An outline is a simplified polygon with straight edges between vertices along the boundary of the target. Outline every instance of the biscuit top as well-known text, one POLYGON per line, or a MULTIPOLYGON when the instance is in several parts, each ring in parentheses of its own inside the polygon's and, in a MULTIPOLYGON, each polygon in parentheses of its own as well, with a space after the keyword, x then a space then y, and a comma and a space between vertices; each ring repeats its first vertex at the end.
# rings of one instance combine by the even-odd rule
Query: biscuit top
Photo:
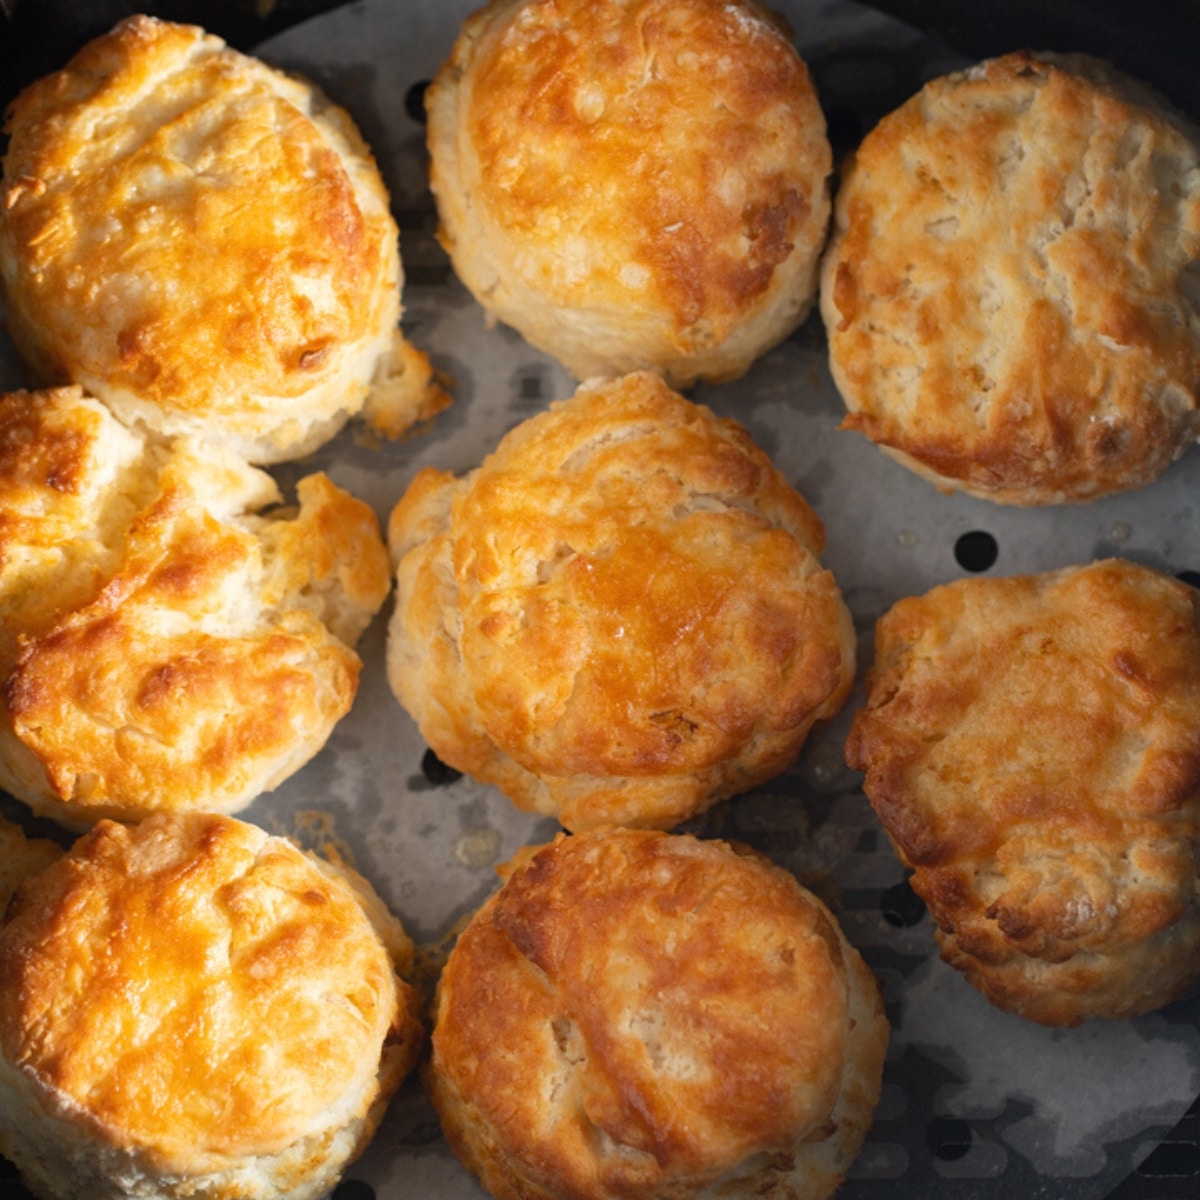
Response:
POLYGON ((386 194, 350 121, 306 86, 192 28, 136 15, 86 46, 65 68, 31 85, 11 105, 0 228, 6 279, 43 382, 82 382, 98 395, 101 385, 191 415, 246 419, 247 409, 296 396, 339 368, 345 348, 399 317, 399 270, 386 194))
POLYGON ((1185 584, 1134 564, 1112 560, 1037 576, 963 580, 897 603, 880 621, 866 707, 857 714, 846 746, 849 765, 867 771, 865 789, 905 862, 916 869, 913 882, 954 928, 978 911, 999 941, 1057 963, 1077 952, 1108 953, 1167 928, 1196 909, 1194 846, 1200 814, 1200 649, 1196 592, 1185 584))
POLYGON ((1098 836, 1119 820, 1172 820, 1195 796, 1200 773, 1200 645, 1196 592, 1187 585, 1131 563, 1111 559, 1091 566, 1010 578, 965 579, 898 602, 878 623, 876 660, 870 671, 872 702, 861 715, 852 744, 856 758, 881 759, 887 766, 868 781, 885 799, 915 792, 924 811, 901 822, 897 833, 909 857, 922 864, 995 853, 1017 820, 1098 836), (981 795, 973 780, 988 780, 988 790, 981 795))
POLYGON ((232 1157, 270 1154, 352 1112, 375 1081, 383 1042, 397 1014, 397 987, 389 957, 348 887, 290 843, 230 817, 153 817, 134 829, 102 821, 60 861, 21 889, 0 935, 0 1047, 50 1113, 91 1124, 115 1146, 143 1154, 163 1172, 213 1170, 232 1157))
POLYGON ((36 393, 16 392, 0 396, 0 608, 5 616, 0 632, 6 657, 15 655, 17 636, 39 632, 62 610, 90 599, 117 559, 107 546, 131 521, 137 507, 137 490, 130 484, 144 453, 142 442, 116 422, 99 403, 72 387, 36 393))
POLYGON ((678 338, 696 348, 725 338, 732 324, 769 290, 775 270, 799 246, 809 250, 823 241, 828 213, 826 182, 831 163, 824 122, 809 76, 779 19, 754 3, 715 3, 708 0, 533 0, 513 16, 514 3, 493 4, 469 18, 445 72, 463 75, 458 169, 481 227, 500 244, 521 278, 559 305, 597 309, 630 307, 667 314, 678 338))
POLYGON ((1155 477, 1200 434, 1200 298, 1195 275, 1200 252, 1200 137, 1133 86, 1091 59, 1012 54, 932 82, 870 132, 850 162, 837 198, 834 242, 823 267, 822 301, 835 376, 850 411, 845 425, 900 453, 942 485, 1017 504, 1083 500, 1145 483, 1155 477))
POLYGON ((848 1051, 847 989, 841 937, 826 909, 783 871, 722 844, 644 831, 606 830, 562 838, 527 858, 461 935, 440 983, 433 1063, 462 1097, 507 1153, 509 1169, 537 1185, 527 1193, 577 1196, 675 1194, 653 1190, 685 1180, 695 1191, 758 1153, 789 1153, 806 1137, 820 1138, 842 1085, 848 1051), (496 1047, 520 1047, 520 1053, 493 1052, 496 1047))
POLYGON ((157 808, 234 809, 275 783, 313 755, 353 700, 360 663, 351 647, 388 594, 388 561, 373 511, 317 474, 298 484, 299 511, 272 510, 281 498, 271 477, 220 448, 183 441, 165 447, 134 436, 76 388, 0 396, 0 676, 10 728, 0 746, 4 786, 49 815, 77 823, 108 815, 133 819, 157 808))
MULTIPOLYGON (((853 673, 853 651, 839 591, 818 560, 824 533, 819 519, 739 426, 671 392, 656 375, 644 373, 589 387, 509 433, 478 469, 456 483, 441 530, 433 536, 421 513, 431 484, 446 485, 443 476, 421 478, 393 512, 389 533, 394 555, 448 556, 456 589, 438 619, 460 639, 459 663, 487 736, 529 770, 547 776, 680 776, 714 767, 761 737, 804 728, 842 703, 853 673)), ((417 586, 437 590, 444 582, 440 567, 417 586)), ((564 823, 592 821, 583 811, 565 816, 564 823)), ((426 603, 421 592, 408 602, 419 612, 426 603)), ((648 810, 637 824, 664 818, 648 810)))

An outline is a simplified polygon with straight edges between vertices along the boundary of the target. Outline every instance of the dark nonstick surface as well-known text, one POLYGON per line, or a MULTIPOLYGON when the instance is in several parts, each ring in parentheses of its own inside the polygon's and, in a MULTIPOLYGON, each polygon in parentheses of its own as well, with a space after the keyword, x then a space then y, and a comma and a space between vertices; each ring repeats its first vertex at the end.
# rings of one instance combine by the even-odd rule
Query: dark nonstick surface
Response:
MULTIPOLYGON (((1154 86, 1200 122, 1200 71, 1196 66, 1200 42, 1200 4, 1191 0, 1052 0, 981 3, 970 0, 879 0, 870 6, 923 32, 954 56, 976 59, 1022 47, 1095 53, 1154 86)), ((251 51, 308 19, 338 8, 341 0, 280 0, 268 5, 249 0, 168 0, 138 4, 101 0, 0 0, 0 101, 6 104, 22 85, 62 64, 84 41, 110 27, 119 17, 137 11, 201 24, 239 48, 251 51)), ((953 1164, 969 1160, 974 1134, 969 1121, 937 1114, 935 1109, 912 1104, 885 1116, 895 1139, 914 1161, 938 1161, 938 1174, 905 1172, 893 1179, 851 1179, 844 1195, 892 1200, 974 1200, 1011 1195, 1015 1200, 1095 1198, 1086 1181, 1008 1173, 1006 1184, 956 1175, 953 1164)), ((1107 1193, 1107 1200, 1195 1200, 1200 1194, 1200 1097, 1176 1125, 1141 1132, 1136 1147, 1124 1146, 1125 1159, 1138 1164, 1107 1193)), ((921 921, 922 913, 902 886, 862 897, 898 928, 921 921)), ((918 63, 897 60, 894 91, 878 99, 882 107, 902 101, 912 88, 918 63)), ((351 1179, 335 1192, 336 1200, 372 1200, 371 1186, 351 1179)), ((854 114, 841 112, 836 130, 847 144, 866 129, 854 127, 854 114)), ((0 1159, 0 1198, 25 1196, 0 1159)), ((946 1071, 945 1063, 896 1064, 897 1073, 946 1071)), ((994 1124, 1021 1120, 1020 1103, 1013 1101, 1010 1112, 988 1118, 994 1124)), ((411 281, 423 287, 420 262, 411 281)), ((746 839, 747 828, 729 831, 746 839)), ((409 0, 392 0, 400 10, 409 0)), ((1200 561, 1186 565, 1200 571, 1200 561)))

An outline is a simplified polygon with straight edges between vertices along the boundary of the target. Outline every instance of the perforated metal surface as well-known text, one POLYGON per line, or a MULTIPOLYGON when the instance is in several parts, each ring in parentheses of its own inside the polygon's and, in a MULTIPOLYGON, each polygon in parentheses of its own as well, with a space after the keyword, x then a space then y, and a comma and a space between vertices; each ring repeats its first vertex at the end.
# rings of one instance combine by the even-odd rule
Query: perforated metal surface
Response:
MULTIPOLYGON (((693 830, 750 842, 828 899, 882 982, 894 1033, 876 1123, 841 1197, 1027 1198, 1168 1200, 1200 1191, 1194 1102, 1200 1090, 1200 996, 1137 1021, 1049 1031, 994 1010, 936 957, 930 924, 842 758, 842 744, 862 684, 841 716, 814 738, 784 777, 709 814, 693 830)), ((826 369, 823 331, 816 316, 736 384, 696 389, 693 397, 742 422, 822 516, 829 536, 825 560, 844 590, 860 635, 860 675, 869 661, 874 620, 896 600, 966 574, 1040 571, 1116 553, 1175 573, 1200 572, 1199 454, 1195 452, 1144 492, 1070 509, 1014 510, 938 493, 838 425, 843 409, 826 369)), ((367 0, 323 15, 261 46, 263 57, 313 77, 357 117, 384 170, 404 236, 406 332, 454 381, 455 404, 422 433, 396 445, 368 443, 352 429, 312 459, 276 470, 285 485, 318 466, 385 516, 419 467, 427 464, 461 473, 475 465, 507 429, 574 389, 567 373, 503 328, 489 329, 434 241, 436 218, 426 182, 420 90, 447 53, 470 2, 367 0)), ((285 786, 247 810, 245 817, 314 845, 331 838, 345 848, 431 955, 443 948, 454 927, 495 885, 494 867, 525 843, 550 837, 556 826, 519 814, 495 791, 438 768, 385 684, 382 617, 360 647, 367 665, 355 708, 320 756, 285 786)), ((945 47, 869 9, 836 0, 826 3, 781 3, 817 82, 838 154, 927 79, 961 63, 945 47)), ((415 1080, 405 1087, 370 1150, 335 1194, 341 1200, 412 1196, 436 1200, 476 1200, 484 1194, 455 1161, 415 1080)), ((10 352, 4 383, 21 382, 10 352)))

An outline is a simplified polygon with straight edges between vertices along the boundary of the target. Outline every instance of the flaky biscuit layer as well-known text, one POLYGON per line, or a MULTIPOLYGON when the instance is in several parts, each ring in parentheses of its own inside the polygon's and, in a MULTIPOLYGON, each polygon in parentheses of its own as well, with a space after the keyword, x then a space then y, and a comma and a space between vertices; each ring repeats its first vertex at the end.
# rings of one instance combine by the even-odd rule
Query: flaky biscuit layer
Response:
POLYGON ((160 809, 236 810, 287 777, 315 754, 352 703, 361 664, 352 647, 388 593, 388 558, 373 511, 316 473, 298 484, 298 510, 283 510, 274 480, 224 449, 192 441, 160 443, 135 436, 78 388, 0 396, 0 783, 39 812, 77 826, 107 815, 131 820, 160 809))
POLYGON ((391 686, 442 760, 502 788, 520 807, 555 815, 570 829, 613 823, 665 828, 781 772, 794 758, 813 723, 838 711, 855 673, 851 619, 834 580, 818 559, 824 536, 820 520, 739 426, 685 400, 650 372, 582 386, 574 396, 511 431, 478 469, 459 479, 431 468, 419 473, 391 515, 388 538, 397 566, 397 603, 389 626, 388 665, 391 686))
POLYGON ((244 822, 209 814, 159 814, 133 828, 102 821, 57 863, 21 884, 0 936, 0 1144, 38 1196, 129 1197, 265 1200, 322 1197, 370 1137, 391 1094, 415 1061, 421 1031, 412 994, 359 901, 337 869, 244 822))
POLYGON ((528 855, 461 934, 440 980, 431 1060, 426 1077, 449 1142, 498 1200, 601 1200, 629 1195, 803 1197, 818 1200, 832 1193, 855 1155, 872 1120, 888 1036, 878 986, 825 907, 784 871, 724 844, 646 831, 602 830, 563 838, 528 855))
POLYGON ((845 423, 939 486, 1017 505, 1083 501, 1147 484, 1185 451, 1200 432, 1200 134, 1133 82, 1086 57, 1016 53, 934 80, 872 130, 847 165, 837 197, 833 237, 822 267, 821 305, 829 340, 831 369, 849 411, 845 423))
POLYGON ((802 321, 815 299, 817 262, 828 228, 831 153, 815 88, 782 20, 752 0, 637 0, 632 4, 603 0, 496 0, 469 17, 426 96, 432 184, 441 217, 441 236, 459 276, 488 312, 564 363, 579 379, 655 368, 678 388, 698 380, 734 378, 802 321))
POLYGON ((849 765, 865 771, 868 796, 930 910, 944 957, 997 1005, 1048 1025, 1072 1025, 1090 1017, 1124 1017, 1155 1009, 1188 992, 1200 976, 1200 659, 1196 594, 1189 586, 1136 564, 1112 560, 1040 575, 962 580, 899 602, 879 620, 865 708, 856 714, 846 748, 849 765))
POLYGON ((401 426, 430 413, 417 380, 405 398, 393 378, 412 366, 396 353, 402 279, 397 231, 375 162, 349 117, 310 85, 229 48, 200 29, 135 15, 83 48, 67 66, 28 87, 11 105, 0 204, 0 267, 11 334, 41 384, 79 383, 124 419, 171 435, 192 434, 223 442, 252 462, 272 462, 299 457, 333 435, 366 402, 373 382, 388 383, 391 425, 401 426))

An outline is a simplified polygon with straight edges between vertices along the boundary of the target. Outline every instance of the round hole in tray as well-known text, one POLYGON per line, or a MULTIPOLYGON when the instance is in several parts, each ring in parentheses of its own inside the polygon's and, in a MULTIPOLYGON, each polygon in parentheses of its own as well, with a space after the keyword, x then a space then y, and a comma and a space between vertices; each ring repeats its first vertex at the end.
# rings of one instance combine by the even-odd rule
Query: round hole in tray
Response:
POLYGON ((963 569, 973 572, 981 572, 990 568, 996 561, 998 554, 997 540, 991 534, 980 530, 971 530, 959 536, 954 547, 955 559, 963 569))
POLYGON ((425 93, 431 81, 427 80, 419 80, 411 85, 405 94, 404 103, 406 113, 413 120, 421 124, 426 123, 425 93))
POLYGON ((351 1180, 340 1183, 334 1190, 331 1200, 376 1200, 376 1195, 372 1186, 362 1181, 351 1180))
POLYGON ((956 1118, 936 1117, 929 1124, 926 1134, 927 1145, 937 1159, 948 1162, 960 1159, 971 1151, 973 1137, 971 1128, 965 1121, 956 1118))
POLYGON ((462 773, 442 762, 432 749, 427 749, 422 757, 421 768, 422 772, 429 783, 435 786, 446 786, 455 782, 461 778, 462 773))
POLYGON ((1200 589, 1200 571, 1188 570, 1184 570, 1177 573, 1177 578, 1195 588, 1200 589))
POLYGON ((907 880, 886 889, 881 896, 881 910, 884 917, 893 926, 904 928, 913 926, 920 922, 926 911, 925 903, 912 889, 907 880))

